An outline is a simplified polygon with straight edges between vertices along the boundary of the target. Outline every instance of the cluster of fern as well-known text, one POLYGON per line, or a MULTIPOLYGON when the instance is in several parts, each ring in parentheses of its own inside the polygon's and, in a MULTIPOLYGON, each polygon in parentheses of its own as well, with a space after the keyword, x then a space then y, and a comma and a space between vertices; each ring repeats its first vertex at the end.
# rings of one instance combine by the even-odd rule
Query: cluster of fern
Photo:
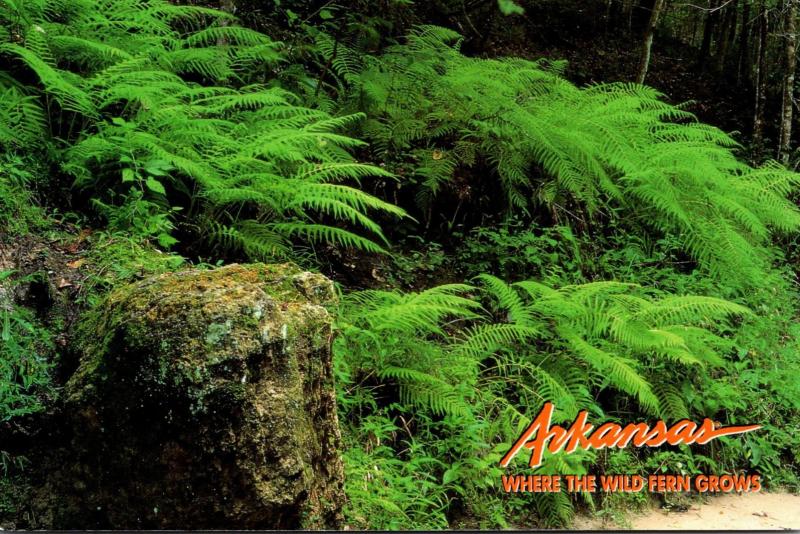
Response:
MULTIPOLYGON (((425 26, 379 56, 362 55, 344 39, 317 34, 317 47, 347 91, 338 98, 343 109, 367 113, 359 131, 370 143, 372 154, 403 178, 399 188, 416 192, 416 211, 425 214, 446 190, 493 181, 486 189, 503 191, 505 210, 529 222, 550 221, 557 235, 583 234, 631 254, 635 243, 663 241, 692 260, 655 261, 638 274, 632 263, 599 266, 606 252, 584 248, 591 272, 562 275, 585 283, 550 285, 534 280, 509 283, 489 274, 478 275, 479 286, 447 285, 420 292, 370 291, 346 296, 339 349, 341 380, 361 393, 357 410, 342 399, 360 444, 363 402, 383 414, 385 422, 415 421, 395 427, 395 443, 429 436, 423 452, 439 460, 444 491, 459 495, 486 524, 505 525, 486 511, 494 505, 509 510, 525 507, 514 500, 532 503, 540 520, 547 525, 568 524, 574 502, 565 494, 512 497, 500 504, 485 496, 498 481, 475 473, 494 473, 499 450, 504 452, 546 400, 555 402, 560 421, 570 422, 581 408, 606 421, 623 413, 674 420, 701 415, 715 417, 724 409, 732 422, 748 415, 737 396, 757 393, 737 375, 743 368, 760 375, 759 364, 737 356, 760 328, 767 335, 766 318, 722 298, 734 297, 766 315, 776 308, 765 300, 778 291, 792 292, 784 275, 772 267, 782 259, 772 239, 798 230, 800 213, 790 198, 800 176, 773 162, 755 169, 737 160, 737 143, 724 132, 702 123, 651 88, 630 84, 605 84, 579 89, 564 79, 560 62, 471 58, 459 53, 460 35, 444 28, 425 26), (646 281, 651 272, 661 279, 656 287, 618 281, 617 276, 646 281), (401 404, 381 408, 396 387, 401 404)), ((547 457, 541 472, 583 474, 598 459, 590 454, 571 458, 547 457)), ((386 479, 382 481, 351 465, 354 483, 389 496, 390 475, 402 476, 374 455, 372 465, 385 467, 386 479)), ((778 443, 787 448, 788 442, 778 433, 728 445, 746 456, 778 443)), ((389 522, 407 510, 381 511, 381 498, 361 502, 389 522)), ((785 343, 773 338, 763 349, 774 355, 785 343)), ((536 267, 553 272, 550 265, 539 255, 536 267)), ((418 502, 410 497, 394 499, 395 505, 418 502)), ((521 228, 526 244, 538 240, 521 228)), ((452 271, 471 270, 449 261, 452 271)), ((715 462, 699 454, 696 461, 715 462)))
POLYGON ((366 56, 324 36, 319 46, 341 78, 352 86, 346 106, 368 113, 362 131, 377 158, 389 161, 398 169, 410 167, 405 180, 414 185, 422 207, 463 175, 484 175, 505 194, 507 210, 522 212, 549 211, 555 221, 585 228, 618 219, 632 220, 658 234, 679 236, 685 251, 714 276, 736 277, 744 287, 760 280, 769 270, 773 258, 767 249, 773 235, 789 234, 800 228, 800 213, 787 196, 798 184, 798 175, 773 162, 754 169, 736 159, 737 143, 724 132, 698 121, 681 107, 668 104, 656 90, 640 85, 617 83, 578 88, 562 77, 563 63, 510 58, 494 59, 471 58, 459 53, 460 34, 440 27, 422 26, 410 34, 404 43, 387 49, 381 56, 366 56))
MULTIPOLYGON (((385 395, 384 388, 399 387, 399 401, 434 416, 453 418, 462 430, 479 428, 483 449, 476 447, 469 451, 485 471, 491 471, 499 451, 509 448, 547 400, 557 406, 555 418, 560 422, 573 421, 580 409, 590 410, 602 419, 608 418, 594 398, 609 388, 634 402, 636 411, 673 421, 690 416, 677 387, 665 380, 665 367, 679 375, 696 368, 706 372, 726 366, 722 356, 730 347, 730 342, 719 335, 730 331, 733 319, 752 314, 745 307, 712 297, 662 295, 629 283, 599 282, 553 288, 531 280, 509 284, 491 275, 480 275, 477 286, 447 285, 409 294, 374 290, 354 293, 344 298, 337 352, 340 358, 339 377, 348 388, 371 377, 380 383, 372 394, 373 400, 385 395)), ((555 523, 568 520, 571 509, 569 497, 562 495, 542 498, 537 503, 552 506, 556 513, 544 516, 555 523)), ((542 469, 554 473, 580 473, 585 465, 552 455, 542 469)), ((475 495, 497 485, 498 480, 464 478, 475 495)), ((444 453, 466 456, 457 448, 444 453)), ((344 406, 355 401, 342 399, 344 406)))
MULTIPOLYGON (((13 303, 13 291, 19 280, 12 282, 13 270, 0 270, 0 422, 6 422, 17 416, 24 415, 41 410, 43 406, 42 401, 49 392, 50 383, 49 376, 50 365, 44 355, 53 347, 52 333, 42 327, 32 311, 13 303)), ((0 456, 5 452, 0 446, 0 456)))
POLYGON ((168 213, 170 208, 181 207, 183 222, 190 227, 202 226, 196 233, 243 251, 251 257, 265 259, 289 256, 295 242, 322 242, 377 251, 384 239, 369 211, 377 211, 402 216, 404 211, 352 187, 359 179, 389 175, 378 167, 357 163, 347 150, 363 143, 338 133, 361 117, 357 115, 336 117, 304 107, 289 93, 271 84, 281 59, 280 44, 261 34, 234 24, 229 13, 192 6, 177 6, 165 1, 7 0, 0 4, 0 90, 3 96, 0 106, 0 144, 17 149, 46 144, 65 175, 73 178, 77 187, 90 189, 97 200, 115 202, 137 190, 168 213))

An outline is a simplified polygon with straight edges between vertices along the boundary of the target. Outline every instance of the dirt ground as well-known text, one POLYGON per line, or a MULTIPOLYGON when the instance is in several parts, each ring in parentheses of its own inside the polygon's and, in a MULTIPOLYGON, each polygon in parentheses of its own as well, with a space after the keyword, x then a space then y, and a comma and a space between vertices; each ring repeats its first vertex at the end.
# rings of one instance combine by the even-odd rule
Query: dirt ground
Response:
MULTIPOLYGON (((696 502, 685 512, 656 509, 629 517, 630 527, 635 530, 793 530, 800 529, 800 496, 786 493, 760 493, 729 494, 707 497, 704 502, 696 502)), ((612 522, 586 516, 577 517, 573 528, 583 530, 619 529, 620 527, 612 522)))

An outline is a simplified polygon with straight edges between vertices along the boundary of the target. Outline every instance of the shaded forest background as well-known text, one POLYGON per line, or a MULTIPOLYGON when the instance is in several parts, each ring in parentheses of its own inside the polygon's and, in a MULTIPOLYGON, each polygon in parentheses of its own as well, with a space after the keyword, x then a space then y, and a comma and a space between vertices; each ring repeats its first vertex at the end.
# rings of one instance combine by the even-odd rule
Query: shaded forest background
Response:
MULTIPOLYGON (((341 292, 334 349, 340 420, 345 438, 346 524, 356 528, 554 527, 569 525, 576 509, 585 508, 624 522, 625 512, 647 503, 644 495, 503 494, 498 460, 547 400, 556 402, 558 423, 587 408, 593 420, 711 418, 726 425, 760 423, 765 430, 703 446, 548 455, 540 473, 762 473, 768 488, 798 489, 800 397, 797 311, 798 143, 795 85, 796 0, 619 1, 403 0, 356 1, 223 0, 219 2, 0 0, 0 178, 0 239, 45 253, 24 272, 2 269, 3 359, 0 415, 6 428, 33 435, 78 364, 72 331, 111 289, 159 272, 240 262, 293 262, 333 278, 341 292), (61 282, 14 298, 14 290, 41 278, 43 271, 61 282)), ((0 513, 19 518, 29 466, 23 450, 0 447, 4 464, 0 513)))
MULTIPOLYGON (((285 36, 295 22, 304 21, 319 11, 337 12, 336 21, 328 21, 331 30, 341 24, 354 24, 363 30, 372 23, 380 25, 381 35, 371 44, 376 50, 419 23, 432 23, 451 28, 464 36, 464 53, 487 57, 514 56, 536 59, 544 57, 567 61, 566 77, 578 84, 619 81, 645 81, 665 94, 674 103, 691 102, 690 109, 704 121, 741 135, 739 139, 753 151, 753 160, 779 156, 782 125, 787 114, 783 106, 787 78, 794 73, 785 67, 796 60, 795 29, 796 6, 790 2, 745 0, 698 2, 611 0, 607 2, 535 2, 510 18, 490 2, 431 2, 422 7, 409 3, 336 5, 323 2, 280 3, 298 16, 287 21, 279 8, 263 2, 239 2, 229 7, 251 27, 285 36), (650 33, 654 38, 644 76, 642 56, 650 33), (352 11, 342 20, 342 11, 352 11)), ((787 136, 791 147, 781 151, 792 156, 792 135, 787 136)), ((788 98, 794 100, 794 88, 790 84, 788 98)))

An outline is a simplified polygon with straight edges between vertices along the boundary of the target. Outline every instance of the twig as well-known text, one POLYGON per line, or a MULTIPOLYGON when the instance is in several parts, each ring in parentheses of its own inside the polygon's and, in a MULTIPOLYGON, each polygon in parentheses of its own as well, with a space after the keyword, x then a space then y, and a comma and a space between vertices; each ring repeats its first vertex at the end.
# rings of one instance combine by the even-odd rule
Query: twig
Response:
POLYGON ((690 3, 677 4, 678 6, 685 7, 690 7, 711 13, 718 11, 723 9, 735 0, 727 0, 726 2, 714 8, 708 8, 700 6, 695 5, 690 3))

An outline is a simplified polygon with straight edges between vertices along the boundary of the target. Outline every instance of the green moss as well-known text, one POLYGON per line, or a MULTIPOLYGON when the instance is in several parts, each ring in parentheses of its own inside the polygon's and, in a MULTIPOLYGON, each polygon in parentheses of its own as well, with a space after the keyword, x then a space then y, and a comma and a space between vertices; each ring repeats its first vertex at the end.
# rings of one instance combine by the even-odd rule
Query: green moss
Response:
POLYGON ((205 338, 205 342, 211 345, 216 345, 232 330, 232 324, 231 320, 228 320, 223 323, 214 323, 208 326, 207 332, 205 338))
MULTIPOLYGON (((336 301, 332 283, 322 276, 303 272, 294 264, 254 265, 232 265, 212 270, 189 270, 157 276, 118 288, 86 315, 79 328, 79 342, 83 355, 80 367, 67 388, 70 395, 80 395, 105 380, 104 363, 119 350, 114 344, 122 344, 127 352, 149 360, 141 368, 151 369, 152 380, 159 384, 181 385, 196 390, 191 393, 197 399, 203 399, 212 365, 217 373, 226 362, 246 380, 247 357, 268 344, 273 358, 280 363, 286 353, 313 351, 328 343, 330 319, 328 312, 321 306, 336 301)), ((298 362, 290 359, 285 362, 287 373, 298 372, 298 362)))

